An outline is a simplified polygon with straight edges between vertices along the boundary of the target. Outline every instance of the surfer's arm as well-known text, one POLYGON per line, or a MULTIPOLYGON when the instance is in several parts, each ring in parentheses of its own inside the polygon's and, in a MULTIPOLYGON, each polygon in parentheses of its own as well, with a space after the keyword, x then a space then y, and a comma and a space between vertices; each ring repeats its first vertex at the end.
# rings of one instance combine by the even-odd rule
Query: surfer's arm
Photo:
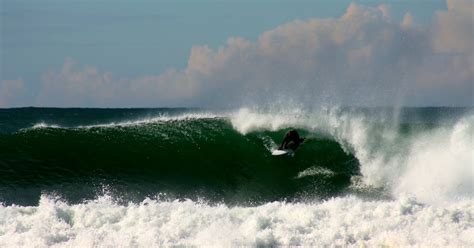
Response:
POLYGON ((283 149, 285 146, 290 140, 290 138, 288 134, 286 135, 285 136, 280 146, 279 145, 279 149, 283 149))

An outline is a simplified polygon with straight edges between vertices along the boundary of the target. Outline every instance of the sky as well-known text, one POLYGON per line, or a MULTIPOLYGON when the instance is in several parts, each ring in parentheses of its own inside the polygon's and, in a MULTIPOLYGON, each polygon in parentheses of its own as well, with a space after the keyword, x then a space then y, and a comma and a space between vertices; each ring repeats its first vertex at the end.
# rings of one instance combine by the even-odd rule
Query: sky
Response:
POLYGON ((0 107, 41 106, 64 107, 233 107, 247 105, 264 105, 290 101, 308 105, 331 104, 365 106, 403 105, 408 106, 473 106, 474 69, 473 65, 474 41, 473 0, 367 1, 328 0, 304 1, 244 1, 224 0, 220 1, 82 0, 1 0, 0 11, 0 107))

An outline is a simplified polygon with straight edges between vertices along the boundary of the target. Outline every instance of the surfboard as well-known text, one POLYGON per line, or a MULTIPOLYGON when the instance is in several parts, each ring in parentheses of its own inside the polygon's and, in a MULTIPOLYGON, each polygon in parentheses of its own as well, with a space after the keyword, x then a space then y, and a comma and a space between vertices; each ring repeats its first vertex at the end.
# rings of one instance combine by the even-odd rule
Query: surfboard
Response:
POLYGON ((276 149, 278 150, 273 150, 272 153, 272 155, 276 156, 285 155, 283 154, 287 154, 291 151, 289 150, 280 150, 276 149))

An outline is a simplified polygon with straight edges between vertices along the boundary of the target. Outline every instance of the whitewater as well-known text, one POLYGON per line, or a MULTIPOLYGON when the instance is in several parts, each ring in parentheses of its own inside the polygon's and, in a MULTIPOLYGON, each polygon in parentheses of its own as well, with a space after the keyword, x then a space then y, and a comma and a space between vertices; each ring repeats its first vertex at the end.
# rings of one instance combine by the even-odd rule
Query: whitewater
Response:
MULTIPOLYGON (((126 168, 123 174, 113 174, 106 165, 99 168, 105 176, 98 178, 80 174, 86 180, 96 180, 94 194, 73 198, 67 186, 78 187, 83 181, 75 181, 59 170, 47 182, 49 174, 38 168, 43 177, 39 179, 27 179, 37 183, 36 204, 24 204, 15 201, 17 191, 5 185, 1 188, 0 195, 15 195, 3 201, 0 211, 0 247, 101 247, 200 246, 226 247, 243 246, 370 247, 377 246, 400 247, 474 247, 474 113, 466 109, 453 117, 450 110, 418 110, 412 115, 397 111, 334 108, 277 110, 242 108, 234 111, 208 111, 188 110, 140 116, 114 118, 66 123, 59 118, 46 120, 42 118, 30 119, 12 131, 4 131, 2 149, 18 142, 27 154, 29 150, 21 140, 57 142, 56 136, 77 140, 83 136, 99 141, 106 138, 110 142, 133 138, 138 140, 124 148, 131 147, 158 138, 169 146, 174 144, 187 152, 156 157, 167 162, 174 160, 184 163, 198 159, 202 170, 208 170, 204 179, 185 173, 193 167, 172 168, 168 166, 157 168, 139 167, 150 171, 151 177, 141 176, 129 181, 127 173, 137 173, 126 168), (288 128, 301 129, 310 142, 302 146, 295 156, 278 160, 268 155, 288 128), (138 191, 149 186, 153 189, 141 197, 127 198, 131 187, 138 191), (234 144, 226 143, 228 138, 239 146, 229 154, 225 153, 234 144), (207 155, 205 159, 189 151, 195 149, 207 155), (193 146, 184 146, 172 137, 178 137, 193 146), (206 160, 212 151, 225 154, 206 160), (186 154, 190 159, 173 157, 186 154), (243 172, 232 165, 246 167, 243 172), (55 183, 60 176, 65 183, 55 183), (292 183, 288 189, 280 185, 292 183)), ((19 177, 8 182, 22 181, 24 176, 10 167, 15 161, 0 157, 2 171, 19 177)), ((109 158, 108 149, 99 154, 109 158)), ((58 157, 61 163, 72 157, 58 157)), ((68 140, 62 139, 61 144, 68 147, 68 140)), ((127 156, 143 156, 138 151, 127 156)), ((86 158, 85 164, 97 162, 86 158)))
POLYGON ((321 202, 299 203, 272 202, 256 207, 231 207, 221 204, 215 205, 191 201, 164 201, 147 199, 139 204, 120 205, 105 196, 93 201, 72 205, 44 196, 37 207, 2 207, 0 220, 2 224, 0 244, 4 247, 12 246, 59 247, 137 247, 182 245, 187 246, 320 246, 368 247, 385 245, 390 247, 411 246, 442 247, 469 247, 473 241, 473 217, 474 209, 472 201, 458 201, 443 207, 420 204, 411 199, 399 199, 391 201, 366 201, 353 196, 340 197, 321 202))

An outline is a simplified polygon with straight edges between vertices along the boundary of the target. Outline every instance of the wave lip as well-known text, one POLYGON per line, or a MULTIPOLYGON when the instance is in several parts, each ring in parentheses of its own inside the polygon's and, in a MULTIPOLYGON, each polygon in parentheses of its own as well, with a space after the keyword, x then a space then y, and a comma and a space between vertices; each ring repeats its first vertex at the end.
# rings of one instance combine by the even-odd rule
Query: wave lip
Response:
POLYGON ((71 127, 54 124, 48 124, 44 122, 40 122, 27 129, 55 128, 63 128, 68 129, 75 128, 80 129, 101 128, 118 127, 122 127, 142 125, 164 122, 181 121, 193 120, 206 119, 211 119, 222 118, 225 116, 211 113, 185 113, 187 114, 175 115, 167 115, 163 114, 156 117, 146 118, 134 120, 130 120, 113 122, 104 123, 100 124, 84 125, 71 126, 71 127))
POLYGON ((63 128, 59 125, 52 124, 48 124, 44 122, 40 122, 36 124, 31 127, 31 129, 35 129, 50 128, 63 128))

